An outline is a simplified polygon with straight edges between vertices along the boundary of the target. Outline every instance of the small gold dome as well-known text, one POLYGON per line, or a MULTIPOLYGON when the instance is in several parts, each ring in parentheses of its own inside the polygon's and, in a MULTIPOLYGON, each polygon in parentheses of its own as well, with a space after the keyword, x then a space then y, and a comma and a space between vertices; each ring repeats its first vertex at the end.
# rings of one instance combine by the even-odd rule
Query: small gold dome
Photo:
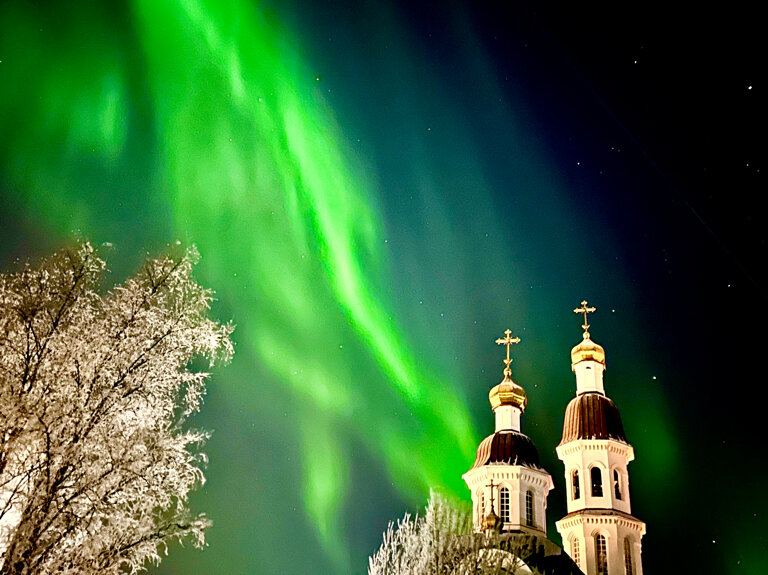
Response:
POLYGON ((586 332, 583 340, 577 345, 573 347, 571 352, 572 366, 584 360, 592 360, 601 363, 605 366, 605 352, 604 348, 590 339, 588 332, 586 332))
POLYGON ((489 400, 494 411, 501 405, 512 405, 519 408, 524 413, 527 403, 527 397, 524 389, 513 381, 505 370, 505 376, 503 381, 491 389, 489 393, 489 400))
POLYGON ((484 518, 483 525, 483 530, 499 530, 501 526, 501 521, 499 517, 495 513, 492 509, 484 518))

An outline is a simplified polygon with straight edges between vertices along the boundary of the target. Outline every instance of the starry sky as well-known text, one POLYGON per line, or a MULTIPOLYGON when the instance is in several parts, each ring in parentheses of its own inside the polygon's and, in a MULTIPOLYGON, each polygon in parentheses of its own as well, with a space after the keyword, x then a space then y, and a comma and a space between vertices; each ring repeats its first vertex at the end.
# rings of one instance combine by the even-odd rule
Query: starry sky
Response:
POLYGON ((767 127, 757 104, 764 99, 763 29, 747 3, 689 10, 663 3, 542 6, 534 2, 334 2, 227 0, 31 3, 2 0, 0 12, 0 261, 5 272, 84 236, 103 247, 115 283, 174 240, 197 244, 202 256, 196 277, 218 294, 212 314, 237 325, 235 360, 212 376, 205 405, 193 424, 212 430, 206 484, 193 497, 191 506, 213 520, 205 552, 175 546, 155 573, 248 574, 363 573, 388 521, 423 507, 431 487, 469 501, 461 476, 472 464, 476 446, 494 427, 486 392, 501 379, 503 350, 493 343, 508 327, 523 340, 513 349, 513 378, 528 391, 529 405, 522 423, 556 484, 548 499, 549 536, 559 542, 553 523, 565 513, 563 469, 555 454, 565 407, 575 390, 568 352, 580 339, 580 318, 571 312, 584 298, 597 308, 590 333, 607 352, 606 392, 617 403, 637 458, 629 467, 633 513, 648 524, 642 555, 646 572, 763 573, 768 569, 766 461, 759 448, 767 393, 761 380, 766 308, 766 217, 757 207, 765 186, 758 136, 767 127))

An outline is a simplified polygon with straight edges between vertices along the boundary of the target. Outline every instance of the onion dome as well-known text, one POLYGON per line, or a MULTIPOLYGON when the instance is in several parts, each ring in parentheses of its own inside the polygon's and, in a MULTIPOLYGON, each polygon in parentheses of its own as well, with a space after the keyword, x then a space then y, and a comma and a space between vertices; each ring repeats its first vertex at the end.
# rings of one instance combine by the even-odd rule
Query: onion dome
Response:
POLYGON ((605 352, 604 348, 590 339, 588 332, 585 332, 583 340, 577 345, 572 348, 571 353, 572 367, 581 361, 590 360, 605 364, 605 352))
POLYGON ((512 361, 510 354, 510 346, 520 342, 520 338, 511 336, 511 330, 506 329, 504 338, 498 338, 496 341, 497 345, 506 345, 506 359, 503 360, 505 367, 503 371, 504 376, 502 382, 491 389, 489 393, 489 400, 494 411, 501 405, 510 405, 519 408, 523 413, 527 403, 527 398, 524 389, 513 381, 511 377, 511 370, 510 365, 512 361))
POLYGON ((500 529, 502 524, 501 520, 495 513, 492 508, 491 511, 484 517, 482 529, 496 531, 500 529))
POLYGON ((537 469, 541 469, 538 452, 534 444, 530 438, 519 432, 511 430, 504 430, 495 433, 485 438, 478 447, 476 459, 472 469, 480 467, 488 464, 499 463, 524 466, 537 469))
POLYGON ((590 339, 589 324, 587 320, 588 314, 596 311, 596 307, 588 307, 586 299, 581 302, 581 307, 574 309, 573 312, 577 314, 583 315, 583 340, 579 344, 572 348, 571 354, 572 364, 572 368, 579 362, 587 360, 592 360, 601 363, 605 366, 605 353, 604 348, 590 339))
POLYGON ((489 399, 491 406, 494 411, 501 405, 511 405, 518 408, 524 413, 527 403, 527 397, 523 388, 511 379, 511 372, 508 368, 504 370, 504 380, 489 391, 489 399))
POLYGON ((580 395, 571 400, 566 408, 561 445, 577 439, 613 439, 626 443, 626 438, 618 409, 612 400, 599 392, 589 392, 580 395))

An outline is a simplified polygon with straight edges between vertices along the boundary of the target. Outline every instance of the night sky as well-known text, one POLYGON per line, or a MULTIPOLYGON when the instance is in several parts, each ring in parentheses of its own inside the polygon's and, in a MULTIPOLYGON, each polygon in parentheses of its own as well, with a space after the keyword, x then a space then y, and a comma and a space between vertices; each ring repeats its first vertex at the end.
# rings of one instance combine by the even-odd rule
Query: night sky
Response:
POLYGON ((581 339, 580 318, 571 312, 583 298, 596 307, 590 332, 607 351, 606 393, 617 403, 637 458, 629 467, 633 514, 647 523, 642 557, 646 573, 768 573, 768 467, 762 446, 765 420, 766 215, 757 208, 765 189, 763 133, 765 22, 745 3, 687 10, 666 3, 542 6, 535 2, 283 2, 190 0, 58 3, 1 1, 0 6, 0 261, 5 272, 85 236, 103 247, 115 283, 175 240, 197 244, 202 256, 196 278, 218 293, 213 315, 236 324, 236 359, 215 372, 196 425, 210 430, 208 480, 191 501, 213 521, 205 552, 173 546, 157 574, 288 574, 363 573, 388 521, 423 507, 431 487, 470 501, 461 475, 473 464, 475 447, 494 427, 486 392, 501 379, 504 351, 493 343, 508 327, 523 340, 513 350, 513 377, 529 394, 522 425, 556 484, 548 499, 549 537, 560 542, 553 523, 565 513, 563 468, 556 456, 565 406, 576 390, 568 351, 581 339))

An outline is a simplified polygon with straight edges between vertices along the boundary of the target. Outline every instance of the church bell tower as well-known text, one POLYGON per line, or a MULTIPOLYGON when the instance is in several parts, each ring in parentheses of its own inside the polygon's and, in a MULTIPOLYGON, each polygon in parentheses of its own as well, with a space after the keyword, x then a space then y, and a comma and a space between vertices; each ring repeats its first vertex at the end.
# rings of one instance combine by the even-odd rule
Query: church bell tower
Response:
POLYGON ((628 463, 634 459, 633 447, 627 442, 618 409, 612 400, 606 396, 603 383, 603 374, 606 368, 604 348, 590 339, 587 315, 596 310, 585 301, 573 312, 583 315, 583 339, 571 352, 572 369, 576 377, 576 397, 570 401, 566 409, 562 439, 556 449, 558 456, 564 463, 567 494, 567 515, 555 523, 566 551, 586 575, 642 575, 641 540, 646 531, 645 523, 631 515, 629 487, 628 463))
POLYGON ((478 446, 475 464, 463 476, 472 494, 474 531, 496 530, 542 536, 546 536, 546 498, 553 485, 551 477, 540 465, 537 449, 531 440, 521 432, 520 421, 527 404, 527 397, 523 388, 512 380, 510 349, 513 344, 519 343, 520 339, 511 335, 511 330, 505 330, 505 337, 496 340, 497 344, 506 346, 506 357, 504 363, 503 380, 489 391, 489 399, 495 418, 495 432, 484 439, 478 446))

